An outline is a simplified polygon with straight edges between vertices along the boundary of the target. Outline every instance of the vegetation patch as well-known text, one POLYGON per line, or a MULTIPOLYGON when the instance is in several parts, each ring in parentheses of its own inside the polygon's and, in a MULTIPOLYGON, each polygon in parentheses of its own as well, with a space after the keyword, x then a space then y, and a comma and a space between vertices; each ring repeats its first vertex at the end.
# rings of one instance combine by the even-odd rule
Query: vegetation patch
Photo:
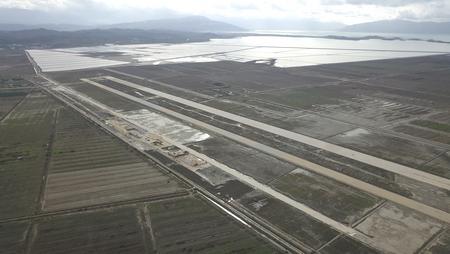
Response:
POLYGON ((260 254, 269 253, 277 253, 272 247, 236 223, 232 223, 229 218, 217 210, 208 205, 204 201, 194 197, 184 199, 170 200, 156 203, 148 205, 153 230, 155 237, 158 253, 256 253, 260 254))
POLYGON ((426 120, 413 120, 415 121, 411 121, 411 124, 435 130, 450 133, 450 125, 442 123, 426 120))

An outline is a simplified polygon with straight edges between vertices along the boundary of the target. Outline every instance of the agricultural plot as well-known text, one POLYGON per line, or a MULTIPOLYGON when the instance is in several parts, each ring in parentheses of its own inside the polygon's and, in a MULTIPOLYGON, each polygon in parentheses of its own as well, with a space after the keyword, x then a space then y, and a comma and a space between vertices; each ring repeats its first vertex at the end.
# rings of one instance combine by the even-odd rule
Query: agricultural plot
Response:
POLYGON ((230 219, 218 211, 210 207, 203 201, 193 197, 184 199, 172 200, 149 204, 148 207, 152 227, 158 253, 255 253, 277 253, 277 251, 250 233, 245 229, 230 221, 230 219))
POLYGON ((0 224, 0 243, 1 253, 10 254, 24 253, 37 254, 56 254, 60 253, 75 254, 93 253, 98 254, 110 254, 119 253, 123 254, 166 253, 279 253, 275 248, 223 213, 209 205, 204 200, 197 197, 190 196, 186 198, 169 199, 162 201, 125 205, 72 213, 46 216, 29 221, 13 222, 0 224))
POLYGON ((12 78, 3 76, 0 70, 0 120, 4 118, 18 103, 24 99, 26 95, 31 91, 27 88, 31 85, 20 78, 15 78, 17 77, 12 78))
POLYGON ((3 119, 19 102, 23 99, 26 94, 25 92, 23 95, 18 95, 14 94, 6 93, 0 90, 0 119, 3 119))
POLYGON ((35 231, 30 249, 32 254, 55 254, 59 253, 74 254, 88 253, 105 254, 125 253, 128 254, 141 254, 146 252, 145 241, 149 240, 143 238, 142 230, 137 217, 137 213, 135 209, 130 207, 106 210, 53 217, 40 220, 34 223, 35 231))
POLYGON ((10 80, 11 79, 18 80, 25 76, 35 74, 32 66, 28 60, 27 56, 26 56, 24 51, 20 50, 0 50, 0 82, 6 79, 10 80))
POLYGON ((0 201, 2 204, 0 207, 0 218, 4 218, 20 216, 30 215, 36 210, 39 198, 43 174, 45 169, 49 144, 50 144, 57 110, 61 107, 55 100, 39 92, 33 92, 17 107, 13 110, 9 116, 0 123, 0 201))
POLYGON ((69 110, 61 111, 58 121, 49 169, 49 173, 45 193, 45 210, 55 210, 86 206, 97 204, 175 193, 183 190, 179 183, 174 179, 165 174, 155 165, 143 159, 120 142, 69 110))
POLYGON ((142 162, 140 158, 118 140, 101 130, 93 124, 87 121, 69 108, 60 112, 57 123, 54 146, 53 146, 49 173, 55 173, 72 172, 104 167, 137 163, 142 162))
POLYGON ((2 224, 0 224, 0 249, 2 254, 10 254, 25 253, 25 244, 27 233, 30 227, 30 223, 26 222, 13 222, 2 224))

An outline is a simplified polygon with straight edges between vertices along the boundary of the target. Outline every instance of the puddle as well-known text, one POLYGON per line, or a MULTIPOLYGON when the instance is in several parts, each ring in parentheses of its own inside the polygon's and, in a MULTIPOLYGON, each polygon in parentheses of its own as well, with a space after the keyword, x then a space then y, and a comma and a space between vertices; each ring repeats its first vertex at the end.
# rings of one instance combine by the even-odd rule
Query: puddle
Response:
POLYGON ((179 122, 170 119, 162 115, 143 109, 141 110, 124 112, 123 114, 126 119, 137 123, 142 126, 146 127, 154 133, 161 136, 172 140, 178 143, 185 144, 193 142, 198 142, 203 141, 209 138, 211 136, 209 134, 205 133, 179 122))
POLYGON ((343 134, 342 133, 342 137, 348 137, 348 138, 361 136, 364 135, 368 135, 371 133, 365 129, 359 128, 356 129, 352 130, 347 132, 343 134))

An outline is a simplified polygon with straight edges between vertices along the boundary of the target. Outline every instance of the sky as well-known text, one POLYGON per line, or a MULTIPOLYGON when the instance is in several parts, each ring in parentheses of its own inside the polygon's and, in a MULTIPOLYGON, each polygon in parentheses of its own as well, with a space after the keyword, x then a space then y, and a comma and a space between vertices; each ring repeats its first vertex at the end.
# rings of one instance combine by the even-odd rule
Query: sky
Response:
POLYGON ((403 19, 421 21, 450 21, 450 0, 0 0, 0 8, 14 8, 39 11, 51 14, 58 13, 62 15, 78 13, 88 13, 91 18, 97 22, 104 23, 131 21, 142 19, 161 18, 179 15, 200 15, 221 20, 238 19, 272 19, 285 20, 308 19, 326 22, 337 22, 347 24, 351 24, 390 19, 403 19))

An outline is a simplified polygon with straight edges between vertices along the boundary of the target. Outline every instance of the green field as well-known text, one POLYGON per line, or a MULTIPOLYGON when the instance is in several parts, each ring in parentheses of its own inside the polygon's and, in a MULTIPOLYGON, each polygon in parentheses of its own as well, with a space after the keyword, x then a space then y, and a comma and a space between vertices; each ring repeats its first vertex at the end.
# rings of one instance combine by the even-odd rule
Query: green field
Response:
POLYGON ((450 133, 450 125, 442 123, 426 120, 413 120, 415 121, 411 121, 411 124, 435 130, 450 133))
POLYGON ((43 174, 46 162, 48 147, 52 133, 56 112, 60 106, 52 99, 45 95, 36 92, 32 94, 21 104, 5 119, 0 124, 0 166, 0 201, 2 204, 0 207, 0 218, 4 218, 22 216, 31 214, 35 211, 39 197, 43 174))
POLYGON ((311 249, 317 249, 331 240, 340 233, 327 225, 300 211, 280 201, 255 191, 240 199, 239 202, 245 207, 269 222, 276 227, 297 239, 302 244, 307 246, 311 249))
POLYGON ((376 206, 379 201, 379 199, 360 191, 305 170, 298 169, 274 181, 272 185, 281 192, 290 196, 294 199, 333 219, 345 224, 351 224, 363 216, 369 210, 376 206))
POLYGON ((257 98, 296 108, 301 108, 308 109, 313 107, 314 105, 339 104, 341 100, 342 100, 351 96, 346 94, 342 91, 346 90, 342 87, 338 86, 322 86, 324 87, 303 88, 299 88, 289 89, 277 91, 272 91, 265 93, 261 93, 253 95, 257 98))
POLYGON ((44 208, 46 211, 73 208, 126 200, 185 192, 184 186, 178 181, 165 173, 153 163, 143 158, 120 140, 108 134, 93 124, 84 119, 74 111, 67 109, 60 112, 57 123, 53 148, 49 165, 49 172, 45 194, 45 204, 44 208))
POLYGON ((155 237, 158 253, 203 253, 207 254, 242 253, 256 253, 260 254, 277 252, 273 248, 259 239, 217 210, 208 205, 204 201, 197 198, 187 198, 156 203, 148 205, 153 230, 155 237))

